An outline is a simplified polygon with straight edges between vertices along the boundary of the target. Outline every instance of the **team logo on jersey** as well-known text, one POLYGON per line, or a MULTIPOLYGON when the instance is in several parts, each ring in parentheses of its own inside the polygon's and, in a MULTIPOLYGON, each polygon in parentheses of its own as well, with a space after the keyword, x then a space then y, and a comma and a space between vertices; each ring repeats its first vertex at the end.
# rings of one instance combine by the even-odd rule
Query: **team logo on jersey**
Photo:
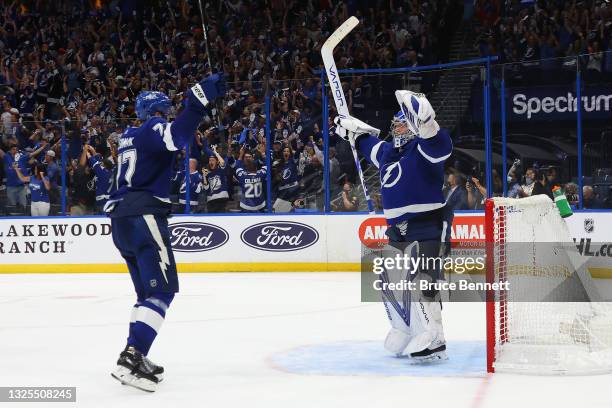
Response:
POLYGON ((301 223, 285 221, 272 221, 254 225, 244 230, 241 235, 241 240, 247 245, 256 249, 267 251, 293 251, 303 249, 311 246, 317 242, 319 238, 319 233, 313 228, 307 225, 301 223))
POLYGON ((211 191, 215 191, 219 189, 222 185, 221 179, 219 176, 215 176, 211 178, 209 178, 209 182, 211 191))
POLYGON ((400 179, 402 175, 402 168, 400 162, 396 162, 384 168, 384 170, 381 174, 381 183, 382 187, 386 188, 390 188, 396 185, 400 179))
POLYGON ((225 230, 215 225, 204 223, 178 223, 169 225, 170 235, 170 239, 173 250, 180 252, 198 252, 211 250, 222 246, 229 240, 229 234, 225 230))
POLYGON ((283 170, 282 174, 282 178, 285 180, 289 179, 291 176, 291 169, 287 168, 283 170))

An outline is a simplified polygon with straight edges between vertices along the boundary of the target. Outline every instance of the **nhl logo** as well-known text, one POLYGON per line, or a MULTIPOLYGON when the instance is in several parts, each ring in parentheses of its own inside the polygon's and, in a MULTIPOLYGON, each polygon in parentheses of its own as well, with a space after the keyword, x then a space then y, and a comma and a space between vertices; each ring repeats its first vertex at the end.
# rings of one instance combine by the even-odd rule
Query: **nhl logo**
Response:
POLYGON ((155 279, 151 279, 150 282, 150 286, 153 288, 157 286, 157 280, 155 279))
POLYGON ((584 226, 585 232, 590 233, 592 233, 594 230, 594 219, 590 218, 588 218, 584 220, 584 226))

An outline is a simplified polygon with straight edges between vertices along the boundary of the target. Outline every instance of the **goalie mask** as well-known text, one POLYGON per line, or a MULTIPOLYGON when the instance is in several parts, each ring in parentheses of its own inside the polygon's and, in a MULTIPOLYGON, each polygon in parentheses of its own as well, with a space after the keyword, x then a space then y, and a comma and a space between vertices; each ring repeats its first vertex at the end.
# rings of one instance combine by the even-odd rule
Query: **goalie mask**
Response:
POLYGON ((393 144, 394 148, 398 148, 402 147, 415 137, 415 135, 409 128, 406 122, 406 118, 404 112, 400 110, 400 111, 395 114, 392 120, 390 129, 390 133, 393 139, 393 144))

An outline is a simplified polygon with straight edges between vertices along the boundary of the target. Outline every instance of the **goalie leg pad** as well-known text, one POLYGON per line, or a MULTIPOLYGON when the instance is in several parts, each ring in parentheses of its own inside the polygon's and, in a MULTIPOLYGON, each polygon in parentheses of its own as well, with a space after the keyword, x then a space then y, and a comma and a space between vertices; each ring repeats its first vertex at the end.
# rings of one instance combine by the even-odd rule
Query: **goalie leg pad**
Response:
POLYGON ((445 340, 442 323, 441 312, 441 304, 437 301, 429 301, 426 299, 422 299, 417 302, 413 302, 410 309, 410 324, 413 335, 414 334, 406 348, 406 352, 413 353, 419 352, 428 349, 436 349, 445 344, 445 340))

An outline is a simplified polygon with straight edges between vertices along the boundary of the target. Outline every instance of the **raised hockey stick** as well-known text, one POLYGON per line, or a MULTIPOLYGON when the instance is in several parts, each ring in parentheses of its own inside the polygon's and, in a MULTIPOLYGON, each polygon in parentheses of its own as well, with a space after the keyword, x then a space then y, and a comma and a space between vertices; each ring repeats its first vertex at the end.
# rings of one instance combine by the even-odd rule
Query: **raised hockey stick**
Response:
MULTIPOLYGON (((322 46, 321 50, 322 58, 332 93, 334 101, 339 117, 344 118, 349 117, 349 113, 347 104, 333 55, 334 50, 341 40, 345 37, 359 24, 359 20, 355 17, 351 16, 339 27, 335 30, 322 46)), ((361 183, 368 205, 369 214, 375 214, 374 206, 367 189, 364 178, 355 144, 355 140, 349 136, 349 141, 361 183)))
MULTIPOLYGON (((201 20, 205 50, 207 56, 207 60, 211 74, 213 74, 213 69, 209 49, 207 33, 204 16, 201 0, 198 0, 199 9, 201 20)), ((220 103, 216 101, 215 105, 214 112, 213 116, 216 118, 219 131, 221 131, 222 124, 221 119, 219 112, 220 103)))

